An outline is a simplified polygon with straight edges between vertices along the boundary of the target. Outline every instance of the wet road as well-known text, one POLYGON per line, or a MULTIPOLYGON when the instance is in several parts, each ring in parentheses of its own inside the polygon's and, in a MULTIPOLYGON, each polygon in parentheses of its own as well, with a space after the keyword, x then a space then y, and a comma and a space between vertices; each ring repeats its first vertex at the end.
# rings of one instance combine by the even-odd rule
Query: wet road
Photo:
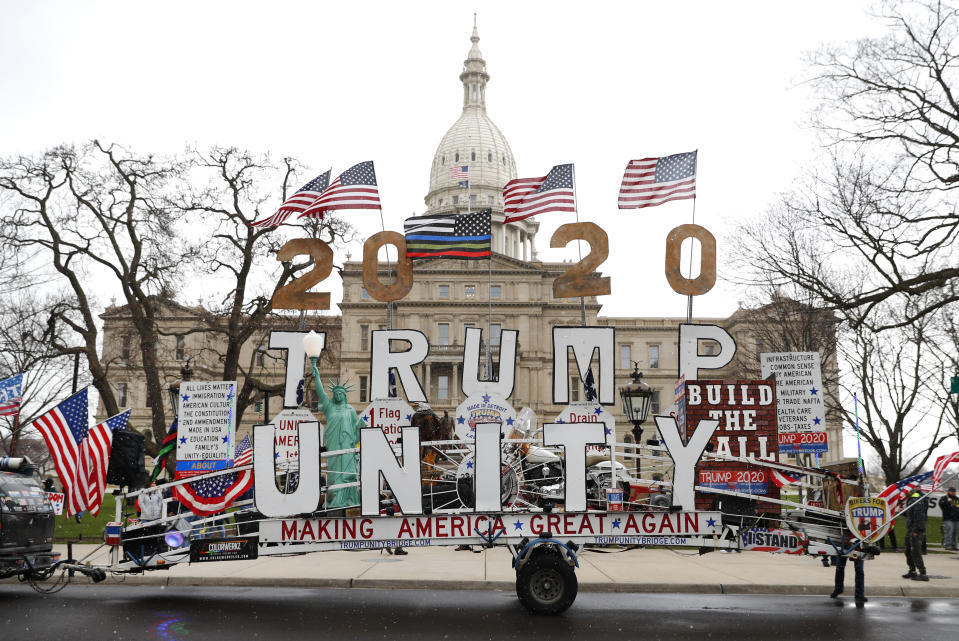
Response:
POLYGON ((0 588, 0 636, 6 639, 35 640, 80 639, 87 641, 135 639, 141 641, 346 639, 451 639, 459 641, 478 639, 582 639, 586 640, 667 639, 733 639, 737 641, 856 639, 902 639, 939 641, 956 637, 959 599, 872 598, 864 607, 856 607, 849 598, 836 602, 825 597, 662 594, 611 594, 581 593, 570 610, 557 618, 527 615, 511 592, 330 589, 204 588, 141 586, 71 586, 54 596, 37 595, 28 586, 3 584, 0 588))

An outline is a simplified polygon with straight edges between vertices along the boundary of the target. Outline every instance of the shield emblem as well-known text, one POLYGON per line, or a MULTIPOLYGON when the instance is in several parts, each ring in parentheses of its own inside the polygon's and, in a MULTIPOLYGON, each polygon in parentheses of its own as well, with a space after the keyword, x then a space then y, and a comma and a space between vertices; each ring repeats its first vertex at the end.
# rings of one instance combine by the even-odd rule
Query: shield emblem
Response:
POLYGON ((889 528, 891 523, 890 509, 885 498, 875 497, 868 498, 864 497, 851 497, 846 501, 845 512, 846 523, 852 535, 858 539, 869 543, 881 539, 889 528))

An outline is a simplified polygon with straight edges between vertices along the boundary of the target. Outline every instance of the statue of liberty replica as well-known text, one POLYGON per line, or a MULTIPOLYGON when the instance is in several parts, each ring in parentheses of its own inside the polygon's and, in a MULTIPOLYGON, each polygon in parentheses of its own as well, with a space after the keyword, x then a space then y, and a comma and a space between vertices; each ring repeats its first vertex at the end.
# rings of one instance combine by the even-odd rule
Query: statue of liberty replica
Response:
MULTIPOLYGON (((364 425, 353 408, 347 401, 347 387, 337 383, 330 383, 330 396, 325 392, 317 366, 317 358, 310 357, 319 406, 326 418, 325 445, 327 452, 356 448, 360 440, 360 428, 364 425)), ((350 452, 327 457, 327 486, 348 483, 355 483, 359 481, 358 461, 358 452, 350 452)), ((360 505, 360 492, 358 486, 327 490, 324 507, 328 509, 342 509, 360 505)))

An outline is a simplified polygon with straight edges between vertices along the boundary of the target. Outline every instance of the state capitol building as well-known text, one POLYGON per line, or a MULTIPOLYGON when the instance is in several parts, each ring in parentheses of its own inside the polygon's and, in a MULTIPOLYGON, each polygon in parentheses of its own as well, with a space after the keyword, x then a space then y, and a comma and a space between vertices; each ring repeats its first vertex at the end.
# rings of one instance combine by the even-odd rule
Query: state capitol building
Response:
MULTIPOLYGON (((492 209, 492 262, 436 259, 415 262, 413 291, 394 305, 391 328, 418 330, 427 336, 431 349, 426 361, 415 367, 433 410, 452 413, 465 398, 461 389, 465 328, 482 328, 484 341, 490 340, 494 364, 497 360, 501 329, 519 330, 513 407, 534 409, 540 423, 552 421, 563 408, 552 404, 552 327, 581 325, 581 300, 552 298, 552 284, 571 264, 542 262, 537 258, 536 239, 539 223, 533 218, 503 225, 503 186, 518 175, 515 158, 506 137, 488 116, 486 89, 489 77, 474 25, 469 52, 461 73, 463 112, 440 140, 431 164, 426 214, 441 214, 492 209), (450 169, 468 164, 470 189, 461 188, 450 169)), ((327 333, 327 348, 320 363, 323 380, 337 379, 352 384, 349 400, 359 412, 370 402, 370 331, 387 328, 387 305, 370 297, 363 286, 362 262, 347 260, 341 272, 344 290, 339 315, 309 315, 305 328, 327 333)), ((586 325, 616 328, 616 389, 629 382, 634 361, 655 392, 642 438, 656 438, 652 415, 671 410, 678 363, 678 326, 685 318, 603 316, 595 296, 585 299, 586 325)), ((186 333, 196 326, 200 310, 171 301, 157 320, 164 334, 158 337, 158 356, 168 383, 180 378, 180 368, 190 359, 196 381, 218 379, 214 333, 186 333)), ((139 355, 126 309, 111 306, 104 312, 104 360, 112 363, 109 376, 121 407, 134 407, 131 424, 145 429, 151 421, 143 378, 137 374, 139 355)), ((694 322, 721 325, 736 339, 740 353, 726 369, 707 372, 708 378, 758 378, 758 362, 742 363, 746 353, 753 362, 760 351, 781 351, 758 341, 749 328, 756 322, 753 311, 741 309, 728 318, 696 318, 694 322)), ((267 349, 269 330, 297 330, 297 314, 282 315, 247 342, 241 363, 248 363, 257 379, 282 386, 286 352, 267 349)), ((282 409, 282 392, 273 392, 244 413, 237 429, 241 436, 282 409)), ((840 461, 842 439, 839 421, 827 414, 830 449, 821 462, 840 461)), ((606 408, 616 416, 616 441, 632 442, 631 427, 618 403, 606 408)), ((572 366, 571 400, 582 400, 583 385, 572 366)), ((824 375, 836 368, 834 356, 824 361, 824 375)), ((381 283, 389 281, 384 264, 380 274, 381 283)), ((711 345, 700 346, 709 354, 711 345)))

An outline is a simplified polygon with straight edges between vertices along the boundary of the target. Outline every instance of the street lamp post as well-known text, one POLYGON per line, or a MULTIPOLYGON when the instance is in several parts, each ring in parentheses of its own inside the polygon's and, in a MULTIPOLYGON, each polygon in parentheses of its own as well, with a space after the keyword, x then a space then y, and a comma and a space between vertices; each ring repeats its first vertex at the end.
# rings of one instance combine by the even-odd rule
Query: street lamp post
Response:
POLYGON ((638 362, 634 362, 634 370, 631 375, 631 382, 620 389, 623 410, 627 418, 633 425, 632 432, 635 444, 634 453, 636 457, 634 461, 634 475, 638 477, 641 465, 638 453, 642 434, 642 425, 648 417, 653 390, 648 384, 642 381, 643 374, 638 371, 638 362))
POLYGON ((193 373, 194 373, 190 366, 190 359, 188 359, 184 366, 180 368, 181 380, 170 383, 168 390, 172 406, 173 417, 178 419, 178 406, 180 387, 181 382, 191 380, 193 373))

